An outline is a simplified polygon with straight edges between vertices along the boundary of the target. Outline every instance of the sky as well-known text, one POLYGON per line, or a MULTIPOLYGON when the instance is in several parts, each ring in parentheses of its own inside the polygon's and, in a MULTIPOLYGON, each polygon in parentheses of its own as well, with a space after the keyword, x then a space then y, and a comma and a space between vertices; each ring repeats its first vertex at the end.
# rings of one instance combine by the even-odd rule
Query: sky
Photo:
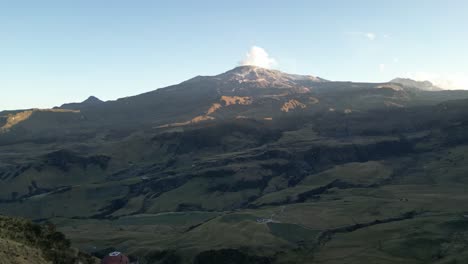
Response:
POLYGON ((468 89, 468 0, 391 0, 316 1, 312 0, 240 0, 234 1, 196 0, 131 0, 0 0, 0 110, 53 107, 68 102, 79 102, 91 95, 108 100, 134 95, 181 82, 198 75, 216 75, 242 64, 250 64, 277 69, 288 73, 309 74, 331 80, 377 82, 389 81, 395 77, 408 77, 419 80, 429 80, 448 89, 468 89))

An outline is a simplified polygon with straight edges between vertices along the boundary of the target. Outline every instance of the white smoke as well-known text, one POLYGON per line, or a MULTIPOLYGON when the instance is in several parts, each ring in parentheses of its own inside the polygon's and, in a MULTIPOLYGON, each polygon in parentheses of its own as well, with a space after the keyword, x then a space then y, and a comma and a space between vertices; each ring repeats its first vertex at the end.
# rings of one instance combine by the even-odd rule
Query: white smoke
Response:
POLYGON ((241 65, 246 66, 246 65, 255 66, 266 68, 270 68, 274 67, 278 65, 277 61, 274 58, 270 57, 268 53, 262 48, 257 46, 253 46, 250 50, 246 55, 246 56, 240 63, 241 65))
POLYGON ((385 72, 386 66, 385 64, 380 64, 379 66, 379 70, 381 73, 385 72))
MULTIPOLYGON (((373 32, 366 32, 356 31, 352 31, 350 32, 346 32, 347 35, 363 37, 371 41, 373 41, 377 39, 377 34, 373 32)), ((384 35, 384 38, 390 38, 390 36, 388 35, 384 35)))
POLYGON ((376 34, 371 32, 366 32, 368 33, 364 33, 364 34, 368 39, 372 41, 376 39, 376 34))
POLYGON ((468 75, 460 72, 454 73, 441 73, 419 72, 407 73, 405 77, 419 81, 429 81, 435 85, 443 89, 450 90, 468 90, 468 75))

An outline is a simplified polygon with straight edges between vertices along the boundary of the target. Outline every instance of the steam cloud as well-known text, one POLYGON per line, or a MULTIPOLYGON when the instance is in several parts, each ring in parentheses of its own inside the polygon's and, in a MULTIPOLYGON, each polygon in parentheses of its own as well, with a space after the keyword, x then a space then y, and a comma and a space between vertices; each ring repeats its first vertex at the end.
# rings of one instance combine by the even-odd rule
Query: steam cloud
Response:
POLYGON ((406 77, 419 81, 425 81, 427 80, 431 82, 435 85, 443 89, 450 90, 457 90, 459 89, 468 90, 468 75, 460 72, 458 73, 447 73, 439 74, 427 72, 415 72, 413 73, 408 73, 406 77))
POLYGON ((278 65, 277 61, 273 58, 262 48, 257 46, 253 46, 246 55, 246 56, 240 63, 241 65, 246 66, 246 65, 255 66, 266 68, 270 68, 274 67, 278 65))

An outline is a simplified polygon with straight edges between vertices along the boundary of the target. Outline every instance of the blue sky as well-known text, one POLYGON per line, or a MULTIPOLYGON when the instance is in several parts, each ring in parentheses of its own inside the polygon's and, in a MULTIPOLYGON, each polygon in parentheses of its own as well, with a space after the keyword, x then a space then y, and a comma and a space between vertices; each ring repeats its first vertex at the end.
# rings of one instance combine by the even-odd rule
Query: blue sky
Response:
POLYGON ((243 0, 231 1, 185 0, 160 1, 144 0, 0 0, 0 110, 37 107, 51 107, 66 102, 81 101, 91 94, 106 100, 137 94, 180 82, 197 75, 215 75, 237 66, 254 46, 258 47, 251 56, 256 56, 259 49, 263 60, 267 51, 269 62, 275 61, 273 68, 292 73, 310 74, 333 80, 368 81, 387 81, 397 76, 412 77, 416 79, 429 79, 448 88, 468 88, 468 15, 468 0, 358 1, 305 1, 243 0))

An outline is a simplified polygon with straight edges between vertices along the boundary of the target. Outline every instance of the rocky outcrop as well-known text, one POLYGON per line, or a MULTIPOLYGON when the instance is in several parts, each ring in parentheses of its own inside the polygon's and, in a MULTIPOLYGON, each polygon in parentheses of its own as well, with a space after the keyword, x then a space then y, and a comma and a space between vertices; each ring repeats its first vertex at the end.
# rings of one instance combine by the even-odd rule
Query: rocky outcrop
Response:
POLYGON ((43 112, 64 113, 77 113, 81 112, 77 110, 57 109, 34 109, 30 110, 22 111, 12 114, 9 114, 6 116, 4 118, 3 126, 0 127, 0 133, 3 132, 9 131, 11 129, 15 126, 29 119, 34 113, 39 112, 43 112))
POLYGON ((219 109, 223 106, 222 105, 218 103, 214 103, 208 110, 206 114, 208 115, 214 113, 219 109))
POLYGON ((238 105, 248 105, 252 104, 252 98, 250 97, 232 96, 222 96, 220 101, 225 105, 223 106, 238 105))
POLYGON ((306 105, 294 99, 292 99, 285 103, 284 103, 282 107, 281 106, 281 111, 285 112, 289 112, 296 109, 303 109, 307 107, 306 105))

